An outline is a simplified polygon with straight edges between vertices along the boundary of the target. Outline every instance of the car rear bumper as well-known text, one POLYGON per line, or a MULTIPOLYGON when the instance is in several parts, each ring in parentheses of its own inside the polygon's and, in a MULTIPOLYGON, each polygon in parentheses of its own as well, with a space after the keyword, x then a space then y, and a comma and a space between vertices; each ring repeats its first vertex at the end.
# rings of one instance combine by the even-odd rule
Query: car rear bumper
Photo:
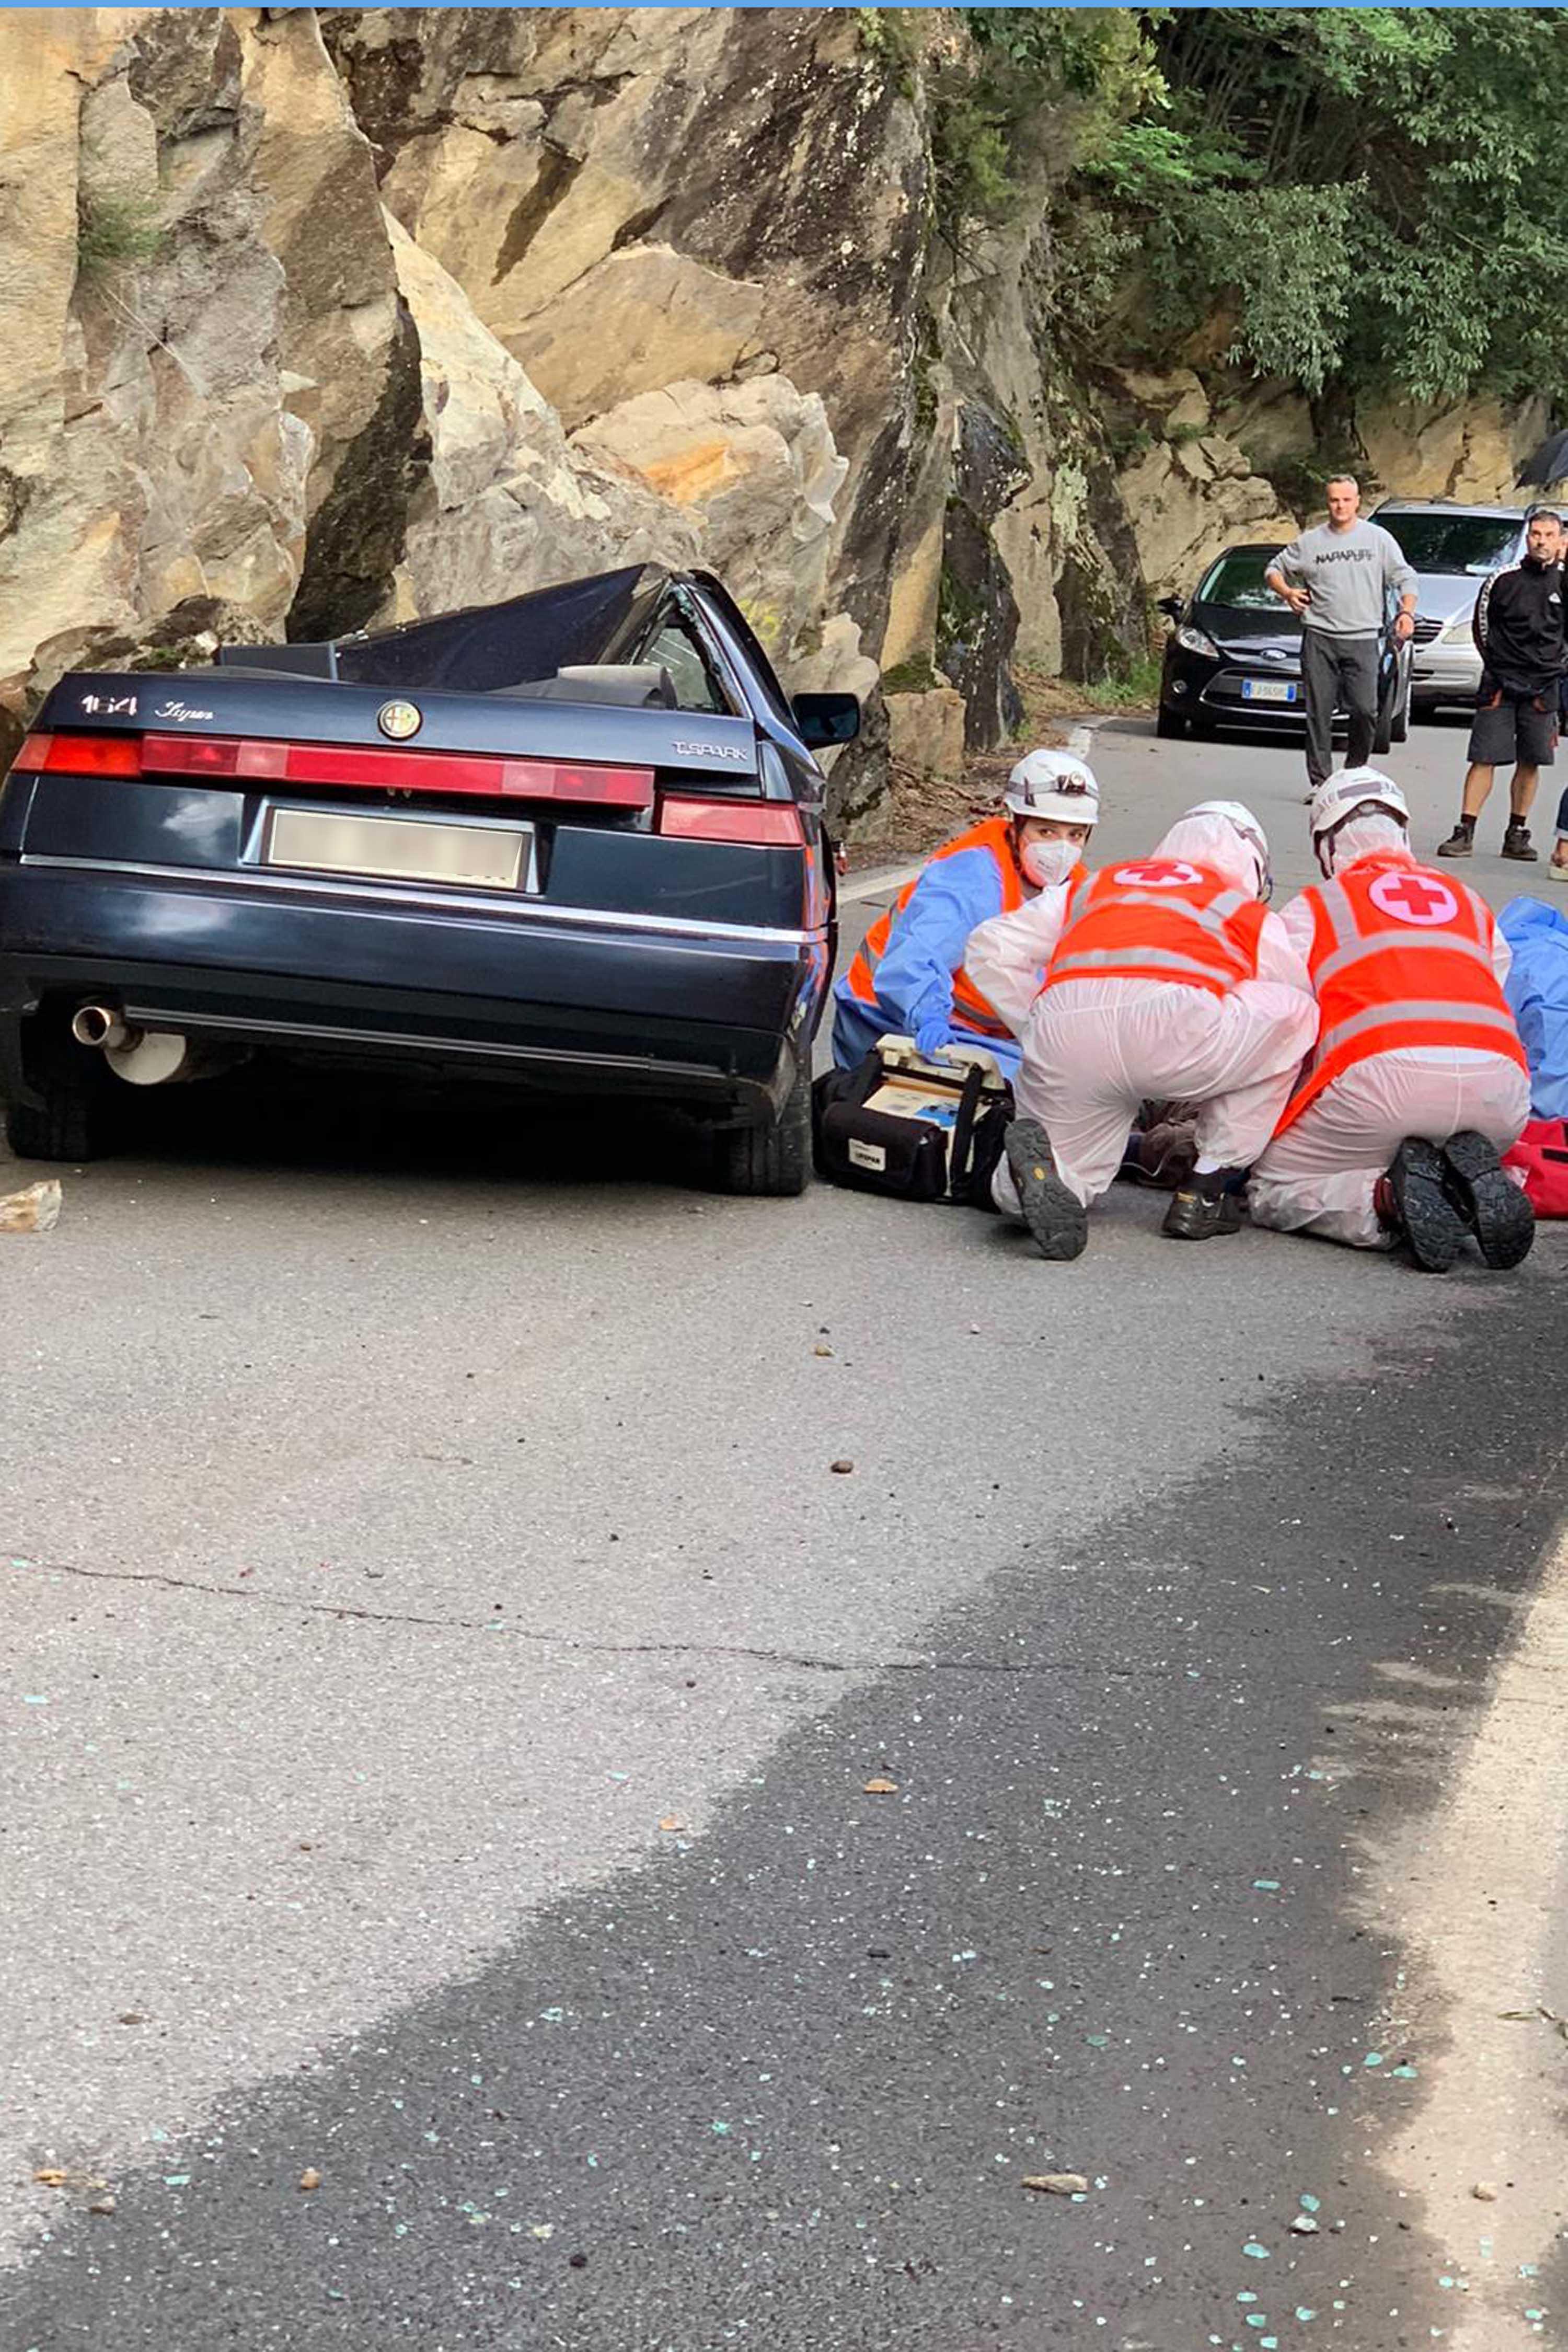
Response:
POLYGON ((668 921, 654 916, 500 910, 480 903, 437 912, 396 893, 311 888, 272 891, 169 873, 26 859, 0 866, 0 1086, 26 1097, 24 1030, 42 1006, 102 998, 142 1024, 235 1040, 296 1058, 374 1066, 398 1063, 574 1092, 640 1093, 741 1118, 765 1117, 782 1104, 817 1026, 830 973, 826 933, 668 921))

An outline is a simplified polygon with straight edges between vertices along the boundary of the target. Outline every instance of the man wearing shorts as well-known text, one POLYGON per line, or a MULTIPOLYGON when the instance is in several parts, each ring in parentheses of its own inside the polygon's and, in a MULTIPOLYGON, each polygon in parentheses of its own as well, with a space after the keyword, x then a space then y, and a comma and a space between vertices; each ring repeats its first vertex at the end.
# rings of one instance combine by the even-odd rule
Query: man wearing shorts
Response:
POLYGON ((1560 516, 1545 509, 1530 516, 1525 558, 1485 581, 1477 601, 1472 630, 1483 665, 1459 818, 1452 835, 1438 845, 1439 857, 1472 856, 1476 822, 1491 791, 1495 768, 1513 762, 1509 819, 1500 851, 1504 858, 1533 863, 1537 857, 1527 823, 1542 768, 1552 764, 1558 729, 1559 686, 1565 667, 1563 534, 1560 516))

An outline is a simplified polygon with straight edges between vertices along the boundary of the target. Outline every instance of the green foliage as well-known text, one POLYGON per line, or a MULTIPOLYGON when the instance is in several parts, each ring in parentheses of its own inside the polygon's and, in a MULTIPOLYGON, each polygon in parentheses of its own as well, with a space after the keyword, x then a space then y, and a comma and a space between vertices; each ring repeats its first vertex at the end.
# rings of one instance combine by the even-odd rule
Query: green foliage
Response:
POLYGON ((1138 107, 1161 103, 1163 89, 1140 12, 1127 9, 968 7, 954 12, 970 36, 969 48, 931 69, 931 137, 937 226, 952 245, 959 246, 969 223, 1003 221, 1021 209, 1032 188, 1097 152, 1108 134, 1138 107))
POLYGON ((929 656, 921 655, 893 666, 882 673, 881 684, 884 694, 923 693, 946 685, 948 681, 937 673, 929 656))
MULTIPOLYGON (((1197 323, 1218 299, 1237 308, 1237 356, 1316 391, 1331 380, 1429 399, 1458 397, 1482 383, 1498 394, 1555 388, 1568 371, 1568 326, 1553 296, 1568 251, 1568 130, 1554 95, 1568 67, 1568 16, 1546 8, 1310 7, 1213 8, 1172 14, 1154 38, 1171 97, 1164 127, 1185 146, 1193 174, 1152 239, 1152 307, 1168 327, 1197 323)), ((1166 184, 1184 159, 1165 157, 1166 184)), ((1132 201, 1151 205, 1148 178, 1132 201)))
POLYGON ((89 193, 84 189, 79 195, 78 213, 77 262, 79 278, 89 282, 101 280, 113 269, 132 269, 159 257, 167 236, 160 219, 157 199, 137 194, 100 190, 89 193))
POLYGON ((887 69, 900 89, 907 96, 914 95, 914 72, 919 52, 919 41, 913 26, 917 12, 906 8, 866 6, 855 10, 862 44, 867 53, 887 69))
POLYGON ((968 64, 936 76, 932 114, 938 223, 956 242, 966 221, 1006 217, 1032 199, 1047 205, 1057 258, 1048 301, 1065 339, 1091 351, 1110 327, 1125 357, 1167 360, 1217 318, 1233 361, 1319 393, 1331 387, 1433 400, 1459 397, 1481 385, 1497 396, 1555 390, 1568 379, 1568 308, 1556 299, 1568 262, 1568 119, 1557 94, 1568 80, 1568 10, 1545 8, 1278 6, 1169 9, 971 8, 956 12, 972 37, 968 64))

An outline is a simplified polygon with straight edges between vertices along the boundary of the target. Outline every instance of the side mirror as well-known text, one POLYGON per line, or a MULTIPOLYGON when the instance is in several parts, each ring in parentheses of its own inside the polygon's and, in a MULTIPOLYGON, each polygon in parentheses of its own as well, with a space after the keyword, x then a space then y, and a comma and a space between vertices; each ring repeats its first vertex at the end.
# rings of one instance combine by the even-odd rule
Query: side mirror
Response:
POLYGON ((848 693, 804 693, 794 698, 793 711, 802 742, 813 750, 846 744, 855 740, 860 731, 861 709, 858 698, 848 693))
POLYGON ((1184 603, 1181 597, 1173 594, 1157 599, 1157 609, 1167 616, 1173 625, 1181 621, 1184 609, 1184 603))

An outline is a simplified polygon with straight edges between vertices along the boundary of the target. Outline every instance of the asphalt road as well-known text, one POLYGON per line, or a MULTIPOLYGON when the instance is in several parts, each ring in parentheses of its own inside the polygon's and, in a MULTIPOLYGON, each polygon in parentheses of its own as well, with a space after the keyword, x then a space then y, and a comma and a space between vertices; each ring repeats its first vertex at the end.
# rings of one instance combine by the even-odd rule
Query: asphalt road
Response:
MULTIPOLYGON (((994 1221, 815 1191, 799 1203, 721 1202, 690 1190, 667 1141, 615 1126, 503 1131, 408 1110, 362 1134, 345 1111, 204 1133, 196 1089, 160 1150, 71 1177, 58 1229, 5 1247, 4 1821, 0 2342, 21 2352, 504 2347, 965 2352, 983 2346, 1427 2345, 1500 2352, 1559 2326, 1562 1813, 1561 1580, 1546 1570, 1561 1486, 1562 1238, 1548 1233, 1517 1276, 1426 1279, 1393 1264, 1263 1233, 1184 1252, 1158 1239, 1159 1198, 1116 1189, 1075 1266, 1047 1266, 994 1221), (1022 2186, 1068 2170, 1088 2181, 1081 2202, 1022 2186)), ((1141 721, 1096 737, 1113 855, 1207 792, 1250 798, 1271 827, 1282 884, 1305 879, 1299 759, 1278 746, 1158 745, 1141 721)), ((1432 840, 1452 821, 1464 736, 1434 728, 1394 757, 1432 840)), ((1531 875, 1481 855, 1468 871, 1499 903, 1531 875)))

